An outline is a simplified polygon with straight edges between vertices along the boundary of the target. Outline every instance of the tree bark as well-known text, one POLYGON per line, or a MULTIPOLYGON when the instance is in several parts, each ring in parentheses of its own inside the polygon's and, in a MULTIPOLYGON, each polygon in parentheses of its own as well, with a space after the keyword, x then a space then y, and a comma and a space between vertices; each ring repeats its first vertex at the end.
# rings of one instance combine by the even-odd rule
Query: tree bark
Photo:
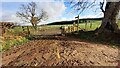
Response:
POLYGON ((104 16, 104 17, 102 21, 102 23, 98 30, 96 34, 102 33, 104 30, 107 30, 111 32, 118 32, 119 29, 117 24, 117 20, 120 8, 120 2, 107 2, 105 9, 104 16))

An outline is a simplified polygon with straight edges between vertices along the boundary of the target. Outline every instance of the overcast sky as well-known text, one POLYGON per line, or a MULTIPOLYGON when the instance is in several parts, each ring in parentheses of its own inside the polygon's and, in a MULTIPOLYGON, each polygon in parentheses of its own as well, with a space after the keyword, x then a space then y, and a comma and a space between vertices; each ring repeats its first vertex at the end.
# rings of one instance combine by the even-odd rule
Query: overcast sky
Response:
MULTIPOLYGON (((77 17, 77 13, 72 11, 71 10, 69 5, 67 1, 67 0, 66 1, 56 0, 39 0, 39 3, 37 3, 40 8, 44 9, 44 11, 46 11, 48 13, 49 17, 49 19, 45 21, 42 21, 42 23, 50 23, 56 21, 60 21, 73 20, 76 15, 77 17)), ((1 9, 0 10, 0 21, 6 21, 17 22, 22 23, 20 19, 16 17, 16 12, 19 11, 19 6, 20 8, 21 4, 28 4, 26 3, 31 2, 31 0, 27 0, 29 1, 25 0, 24 1, 22 0, 16 0, 18 1, 13 0, 5 1, 7 0, 2 0, 2 2, 0 2, 0 6, 2 5, 2 7, 0 7, 1 9)), ((96 18, 103 17, 103 14, 100 9, 97 8, 99 8, 97 5, 97 7, 90 9, 89 9, 85 11, 81 14, 80 13, 80 18, 96 18)), ((36 1, 38 2, 38 0, 33 0, 36 1)))

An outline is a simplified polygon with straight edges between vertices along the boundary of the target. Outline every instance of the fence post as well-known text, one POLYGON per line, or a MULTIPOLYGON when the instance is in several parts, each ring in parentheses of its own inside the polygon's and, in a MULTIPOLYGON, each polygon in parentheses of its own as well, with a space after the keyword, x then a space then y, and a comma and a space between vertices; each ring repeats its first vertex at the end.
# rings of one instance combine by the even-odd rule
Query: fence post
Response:
POLYGON ((22 26, 22 30, 24 31, 24 26, 22 26))
POLYGON ((90 22, 90 28, 92 28, 92 22, 90 22))
POLYGON ((87 27, 87 21, 85 19, 84 23, 85 21, 85 31, 87 27))
POLYGON ((28 35, 30 35, 30 31, 28 25, 27 27, 28 35))
POLYGON ((77 30, 79 33, 79 15, 76 17, 75 17, 77 20, 77 30))

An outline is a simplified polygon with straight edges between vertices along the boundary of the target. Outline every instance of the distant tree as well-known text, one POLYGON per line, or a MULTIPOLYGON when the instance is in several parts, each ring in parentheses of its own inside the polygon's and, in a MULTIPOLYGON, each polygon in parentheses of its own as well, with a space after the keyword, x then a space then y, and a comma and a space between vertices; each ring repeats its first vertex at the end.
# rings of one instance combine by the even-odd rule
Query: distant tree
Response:
POLYGON ((36 3, 34 2, 32 2, 26 5, 24 4, 21 5, 20 9, 21 10, 16 13, 18 17, 19 17, 25 22, 31 23, 34 28, 36 29, 37 28, 37 24, 40 22, 42 21, 40 20, 44 20, 48 18, 47 13, 45 11, 44 12, 42 8, 40 12, 37 11, 38 7, 36 3))

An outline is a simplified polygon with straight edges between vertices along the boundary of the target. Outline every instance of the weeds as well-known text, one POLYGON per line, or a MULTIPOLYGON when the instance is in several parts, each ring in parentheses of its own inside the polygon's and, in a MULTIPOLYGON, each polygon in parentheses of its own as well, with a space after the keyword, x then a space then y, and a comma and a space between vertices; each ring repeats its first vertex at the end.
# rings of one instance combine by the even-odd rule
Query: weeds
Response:
POLYGON ((6 33, 5 32, 1 38, 0 36, 2 46, 0 50, 1 51, 5 51, 9 49, 14 46, 19 45, 20 45, 29 41, 28 39, 22 36, 19 36, 15 35, 15 31, 12 29, 8 29, 6 33))
POLYGON ((2 51, 10 49, 12 46, 20 45, 29 41, 29 40, 24 37, 19 36, 15 36, 11 39, 7 38, 8 39, 3 39, 2 42, 2 51))

